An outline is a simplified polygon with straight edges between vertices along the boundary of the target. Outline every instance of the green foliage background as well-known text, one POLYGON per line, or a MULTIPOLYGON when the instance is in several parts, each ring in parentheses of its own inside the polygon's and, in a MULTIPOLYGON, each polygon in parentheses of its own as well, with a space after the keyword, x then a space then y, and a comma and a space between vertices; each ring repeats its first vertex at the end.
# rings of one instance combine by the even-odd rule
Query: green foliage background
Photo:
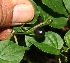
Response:
MULTIPOLYGON (((28 23, 27 23, 24 25, 19 26, 14 27, 12 28, 16 31, 15 32, 13 35, 15 36, 17 34, 25 34, 25 39, 26 47, 22 46, 19 46, 17 43, 18 42, 16 37, 14 38, 16 43, 14 43, 15 42, 9 39, 4 41, 0 41, 0 63, 19 63, 22 59, 24 55, 26 50, 29 50, 30 46, 34 44, 34 45, 42 51, 46 53, 48 53, 56 55, 60 55, 62 53, 61 50, 63 49, 65 53, 65 50, 63 48, 66 46, 63 46, 66 41, 67 48, 65 49, 69 49, 70 47, 70 30, 66 33, 65 34, 64 38, 60 37, 62 36, 60 35, 56 32, 56 33, 53 31, 48 30, 48 32, 45 32, 45 40, 41 43, 40 43, 34 39, 36 38, 32 37, 34 36, 34 32, 33 31, 38 27, 46 26, 47 28, 47 26, 51 27, 55 29, 59 29, 58 30, 63 28, 67 25, 68 19, 68 14, 70 11, 70 0, 52 0, 54 1, 50 0, 30 0, 33 4, 35 8, 35 15, 32 21, 28 23), (43 22, 37 25, 32 26, 34 27, 28 26, 30 27, 26 26, 25 25, 32 25, 35 24, 38 20, 39 16, 41 17, 43 22), (51 23, 50 21, 51 19, 51 23)), ((23 36, 22 38, 24 38, 23 36)))

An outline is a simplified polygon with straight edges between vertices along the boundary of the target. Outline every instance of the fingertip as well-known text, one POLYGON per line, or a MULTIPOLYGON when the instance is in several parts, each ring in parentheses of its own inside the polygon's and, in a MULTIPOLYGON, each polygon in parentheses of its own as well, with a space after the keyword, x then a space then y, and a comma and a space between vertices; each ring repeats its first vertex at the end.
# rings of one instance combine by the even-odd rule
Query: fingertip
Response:
POLYGON ((4 40, 8 39, 8 38, 12 31, 12 29, 8 28, 2 28, 4 29, 0 29, 0 40, 4 40))
POLYGON ((32 20, 34 16, 34 8, 29 4, 18 4, 20 5, 16 5, 13 10, 13 17, 12 21, 15 22, 20 23, 24 23, 28 22, 32 20))

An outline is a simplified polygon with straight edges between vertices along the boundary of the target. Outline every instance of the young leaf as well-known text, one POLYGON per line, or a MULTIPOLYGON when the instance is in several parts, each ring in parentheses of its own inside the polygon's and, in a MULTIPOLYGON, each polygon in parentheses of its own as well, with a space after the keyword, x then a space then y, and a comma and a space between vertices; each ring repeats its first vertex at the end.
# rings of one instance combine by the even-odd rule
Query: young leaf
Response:
POLYGON ((63 15, 67 16, 67 14, 66 10, 63 5, 63 1, 61 0, 42 0, 42 3, 46 5, 50 8, 55 12, 58 12, 60 14, 65 14, 63 15))
POLYGON ((68 19, 64 17, 60 17, 58 18, 52 18, 53 21, 52 22, 50 25, 51 27, 60 29, 60 28, 64 27, 67 23, 67 21, 68 19))
POLYGON ((58 55, 60 54, 60 50, 63 46, 64 43, 61 37, 56 33, 50 31, 46 33, 45 34, 45 40, 40 43, 38 42, 40 41, 35 40, 35 38, 34 37, 26 36, 25 35, 25 39, 29 42, 33 44, 40 49, 45 52, 58 55))
POLYGON ((70 0, 63 0, 64 3, 67 10, 70 12, 70 0))
POLYGON ((6 40, 4 41, 0 41, 0 63, 19 63, 22 59, 24 55, 26 48, 19 46, 18 45, 13 43, 12 41, 6 40))
POLYGON ((20 27, 13 27, 13 29, 17 32, 24 32, 22 28, 22 26, 18 26, 20 27))
POLYGON ((65 41, 67 46, 70 47, 70 30, 65 34, 64 39, 65 41))

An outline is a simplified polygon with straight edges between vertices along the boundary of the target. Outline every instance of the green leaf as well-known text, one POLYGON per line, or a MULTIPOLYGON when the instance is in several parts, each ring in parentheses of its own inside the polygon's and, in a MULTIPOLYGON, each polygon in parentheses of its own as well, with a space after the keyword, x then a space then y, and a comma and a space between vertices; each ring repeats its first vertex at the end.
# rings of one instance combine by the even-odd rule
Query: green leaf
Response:
POLYGON ((50 17, 52 17, 41 8, 43 7, 38 6, 38 10, 40 11, 40 15, 44 21, 50 17))
POLYGON ((36 10, 35 15, 32 21, 26 24, 34 24, 37 20, 40 12, 38 10, 37 12, 36 10))
POLYGON ((70 47, 70 30, 65 34, 64 39, 65 41, 67 46, 70 47))
POLYGON ((42 0, 42 3, 46 5, 50 8, 55 12, 58 12, 58 14, 65 14, 63 15, 67 16, 67 14, 66 10, 63 5, 63 1, 61 0, 42 0))
POLYGON ((29 47, 33 44, 31 43, 28 41, 27 40, 27 39, 25 39, 26 46, 29 47))
POLYGON ((34 6, 35 10, 35 14, 33 20, 32 20, 28 23, 25 24, 34 24, 37 20, 40 12, 38 10, 37 4, 32 0, 30 0, 34 6))
POLYGON ((70 11, 70 0, 63 0, 64 3, 67 10, 70 11))
POLYGON ((62 52, 68 52, 69 50, 69 48, 64 46, 63 47, 63 48, 62 52))
POLYGON ((20 27, 13 27, 13 29, 17 32, 24 32, 22 28, 22 26, 18 26, 20 27))
POLYGON ((60 28, 64 27, 67 23, 67 21, 68 19, 64 17, 60 17, 58 18, 52 18, 53 21, 52 22, 50 25, 51 27, 60 29, 60 28))
POLYGON ((60 28, 64 27, 67 23, 67 21, 68 19, 64 17, 55 18, 51 16, 47 13, 39 6, 38 5, 39 12, 40 10, 40 15, 44 21, 49 18, 52 20, 53 20, 51 24, 50 25, 51 27, 60 29, 60 28))
POLYGON ((40 49, 45 52, 48 53, 59 55, 60 54, 60 50, 63 46, 64 43, 61 37, 56 33, 50 31, 46 33, 45 34, 45 40, 44 41, 40 43, 36 40, 35 39, 34 37, 26 36, 25 35, 25 39, 29 42, 33 44, 40 49))
POLYGON ((0 63, 19 63, 22 59, 24 55, 26 48, 19 46, 11 41, 7 40, 3 41, 0 41, 0 63))

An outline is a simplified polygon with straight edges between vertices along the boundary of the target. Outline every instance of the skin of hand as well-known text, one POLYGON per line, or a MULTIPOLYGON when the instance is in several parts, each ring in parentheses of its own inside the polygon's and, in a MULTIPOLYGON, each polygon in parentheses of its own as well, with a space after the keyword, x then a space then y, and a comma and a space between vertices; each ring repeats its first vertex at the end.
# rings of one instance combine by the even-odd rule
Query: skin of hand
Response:
POLYGON ((8 28, 2 28, 0 31, 0 40, 4 40, 8 39, 9 36, 12 31, 12 29, 8 28))
POLYGON ((0 0, 0 10, 1 8, 0 13, 0 40, 3 40, 7 39, 11 32, 12 30, 8 27, 13 26, 20 25, 24 23, 26 23, 32 20, 34 16, 35 12, 35 10, 33 4, 28 0, 0 0), (3 28, 2 29, 2 27, 3 27, 3 28), (6 27, 8 28, 5 28, 6 27))

